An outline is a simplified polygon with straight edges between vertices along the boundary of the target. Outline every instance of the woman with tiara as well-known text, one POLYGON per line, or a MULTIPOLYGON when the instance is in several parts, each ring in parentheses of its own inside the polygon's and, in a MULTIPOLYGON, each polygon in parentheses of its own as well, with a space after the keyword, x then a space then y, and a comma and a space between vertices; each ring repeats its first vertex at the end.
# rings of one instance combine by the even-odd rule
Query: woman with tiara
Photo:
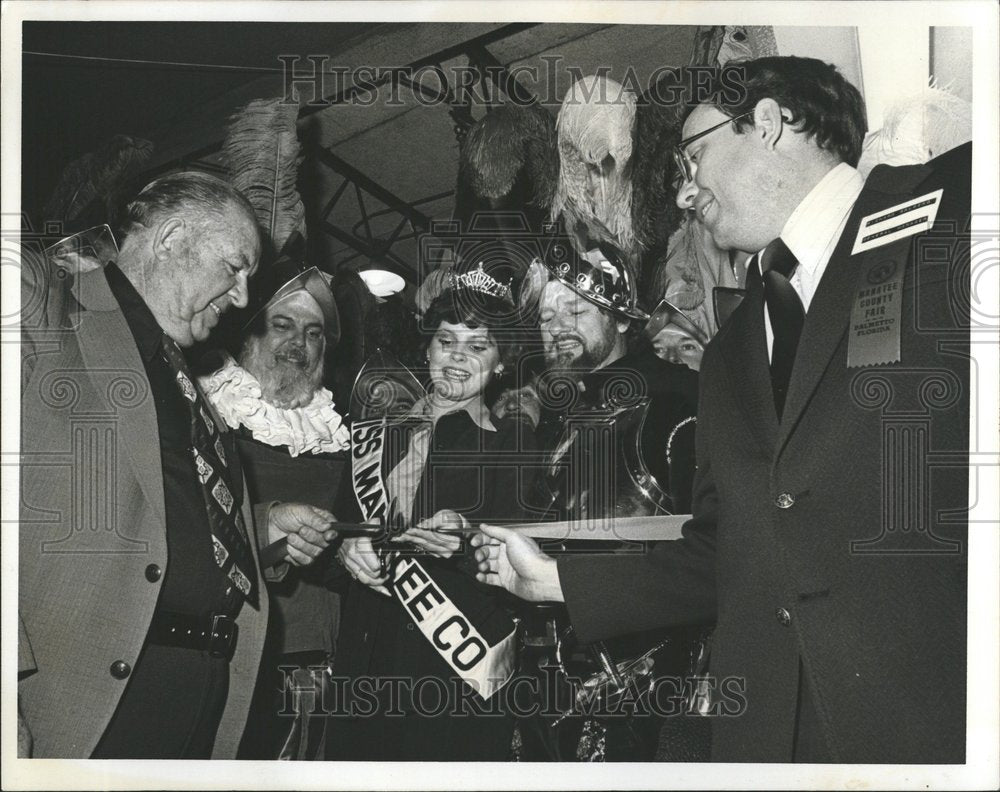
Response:
POLYGON ((469 525, 519 522, 530 517, 524 502, 532 484, 530 458, 534 445, 530 425, 523 421, 492 418, 486 400, 487 386, 515 363, 517 322, 510 287, 495 280, 480 265, 460 275, 451 275, 448 287, 432 301, 423 317, 430 387, 402 420, 381 429, 380 438, 367 430, 355 432, 351 485, 340 490, 355 492, 354 502, 340 504, 339 519, 373 518, 378 502, 399 516, 405 530, 393 541, 391 554, 365 537, 344 539, 337 558, 353 579, 347 596, 333 673, 336 701, 326 703, 334 713, 328 727, 326 758, 346 760, 502 761, 508 758, 514 724, 503 700, 515 663, 515 626, 500 590, 476 582, 473 558, 462 553, 469 525), (380 475, 371 473, 374 458, 380 475))

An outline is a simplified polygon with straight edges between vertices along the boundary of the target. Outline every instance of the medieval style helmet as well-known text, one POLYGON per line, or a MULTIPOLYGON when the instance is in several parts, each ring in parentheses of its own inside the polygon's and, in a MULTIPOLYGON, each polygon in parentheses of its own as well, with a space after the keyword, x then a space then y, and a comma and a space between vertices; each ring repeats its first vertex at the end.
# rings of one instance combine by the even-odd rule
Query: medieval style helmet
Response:
POLYGON ((555 278, 592 303, 611 312, 625 321, 637 320, 645 321, 650 317, 638 307, 636 281, 622 253, 605 241, 590 247, 584 254, 578 254, 568 240, 559 239, 552 242, 541 259, 537 260, 533 266, 534 271, 526 279, 538 293, 534 295, 535 302, 549 277, 555 278))
POLYGON ((266 273, 262 273, 249 309, 250 317, 243 328, 248 328, 272 306, 296 292, 305 291, 316 301, 324 317, 324 332, 330 347, 336 346, 341 334, 339 314, 331 286, 332 277, 315 266, 307 266, 302 259, 281 257, 266 273))

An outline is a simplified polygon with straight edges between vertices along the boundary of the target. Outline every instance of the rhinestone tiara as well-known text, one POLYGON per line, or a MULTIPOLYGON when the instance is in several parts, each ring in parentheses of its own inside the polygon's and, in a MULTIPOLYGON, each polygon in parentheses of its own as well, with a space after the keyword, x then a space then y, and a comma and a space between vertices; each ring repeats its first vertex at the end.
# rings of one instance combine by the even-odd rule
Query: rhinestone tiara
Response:
POLYGON ((469 289, 513 302, 511 284, 502 284, 484 271, 484 265, 481 260, 476 268, 457 276, 453 270, 449 273, 449 284, 451 288, 462 288, 469 289))

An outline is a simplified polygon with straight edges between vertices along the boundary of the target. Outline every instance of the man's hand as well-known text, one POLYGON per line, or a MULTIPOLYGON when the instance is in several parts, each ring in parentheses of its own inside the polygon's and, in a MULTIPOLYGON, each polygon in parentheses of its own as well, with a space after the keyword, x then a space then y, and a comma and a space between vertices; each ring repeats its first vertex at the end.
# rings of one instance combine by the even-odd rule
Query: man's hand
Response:
POLYGON ((386 596, 392 596, 384 585, 388 579, 387 575, 383 574, 379 557, 373 548, 370 537, 352 537, 344 539, 337 553, 338 558, 345 569, 355 580, 386 596))
POLYGON ((482 524, 479 531, 472 539, 479 571, 476 578, 481 582, 502 587, 513 594, 528 601, 564 602, 564 596, 560 585, 556 561, 542 552, 534 540, 513 530, 482 524))
POLYGON ((461 546, 462 540, 460 535, 448 531, 458 531, 468 526, 468 521, 461 515, 449 509, 442 509, 434 515, 419 522, 416 527, 410 528, 399 536, 401 540, 406 540, 429 553, 442 558, 450 558, 461 546))
POLYGON ((336 518, 328 511, 302 503, 281 503, 269 509, 268 528, 268 540, 272 543, 287 536, 287 561, 296 566, 305 566, 310 564, 326 549, 338 533, 330 527, 336 518))

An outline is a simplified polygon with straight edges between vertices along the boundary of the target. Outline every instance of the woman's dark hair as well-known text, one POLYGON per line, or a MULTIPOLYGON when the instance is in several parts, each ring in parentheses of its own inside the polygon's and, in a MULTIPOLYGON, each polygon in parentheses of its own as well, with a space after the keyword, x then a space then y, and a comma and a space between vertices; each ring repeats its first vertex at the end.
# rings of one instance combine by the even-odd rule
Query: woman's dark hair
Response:
POLYGON ((478 291, 460 287, 447 288, 431 302, 420 323, 424 339, 424 352, 429 347, 432 337, 442 323, 461 324, 471 328, 485 328, 499 348, 501 363, 509 369, 514 363, 520 350, 520 338, 524 331, 519 325, 517 310, 508 300, 478 291))

